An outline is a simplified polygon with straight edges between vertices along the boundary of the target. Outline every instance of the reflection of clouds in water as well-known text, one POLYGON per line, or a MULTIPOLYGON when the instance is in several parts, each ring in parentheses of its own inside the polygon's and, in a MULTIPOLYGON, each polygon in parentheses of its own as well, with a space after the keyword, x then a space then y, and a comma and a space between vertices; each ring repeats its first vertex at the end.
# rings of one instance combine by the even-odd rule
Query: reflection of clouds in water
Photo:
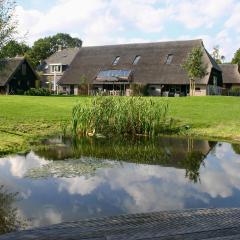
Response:
POLYGON ((39 167, 47 163, 47 161, 37 156, 32 152, 25 156, 27 157, 18 155, 14 156, 11 156, 4 158, 1 159, 0 163, 0 167, 8 171, 8 173, 12 176, 20 178, 23 178, 26 172, 30 169, 37 167, 39 167))
POLYGON ((100 177, 96 176, 89 178, 82 176, 82 177, 59 179, 59 184, 58 191, 61 192, 65 190, 66 191, 71 194, 75 194, 86 195, 91 194, 91 192, 95 190, 103 181, 104 180, 100 177))
MULTIPOLYGON (((26 158, 23 156, 1 158, 0 165, 0 181, 20 193, 23 199, 30 199, 29 202, 35 203, 34 197, 38 196, 36 191, 50 191, 43 198, 44 205, 48 199, 52 206, 57 205, 56 196, 58 194, 70 199, 75 198, 74 202, 68 201, 74 205, 69 207, 76 211, 80 211, 88 216, 97 212, 106 211, 105 205, 107 205, 110 200, 109 207, 120 210, 123 212, 142 212, 162 210, 181 209, 187 206, 187 202, 191 202, 191 206, 214 205, 214 198, 226 198, 232 196, 235 189, 240 190, 240 179, 239 175, 240 163, 240 156, 233 153, 231 145, 227 144, 223 144, 214 148, 214 154, 210 153, 205 162, 205 167, 201 168, 200 173, 201 183, 193 184, 185 176, 185 169, 147 165, 128 164, 123 162, 115 165, 110 168, 105 168, 97 169, 95 175, 90 177, 57 178, 47 188, 45 184, 48 184, 49 179, 45 182, 41 179, 37 181, 23 178, 28 170, 42 166, 50 162, 36 156, 32 153, 28 154, 26 158)), ((32 207, 35 216, 33 225, 37 226, 56 223, 60 222, 65 219, 66 212, 59 212, 53 208, 33 209, 36 207, 32 207)), ((25 215, 28 216, 27 211, 25 208, 25 215)), ((60 209, 61 204, 56 208, 60 209)))
POLYGON ((240 190, 240 178, 239 174, 240 164, 240 157, 232 151, 232 148, 230 144, 223 143, 221 146, 216 146, 215 157, 209 156, 209 158, 206 162, 206 167, 202 169, 200 173, 201 177, 201 185, 197 187, 198 191, 209 193, 208 194, 213 198, 219 196, 223 198, 229 197, 233 194, 233 190, 236 189, 240 190))
POLYGON ((32 151, 31 153, 27 154, 27 156, 20 155, 12 156, 5 157, 0 159, 0 185, 4 185, 6 186, 14 192, 18 192, 19 194, 20 199, 27 199, 31 197, 32 191, 27 185, 22 185, 18 183, 22 179, 23 179, 25 174, 29 169, 40 166, 47 163, 45 162, 48 162, 44 160, 35 155, 32 151))
POLYGON ((49 206, 48 208, 38 209, 39 210, 34 212, 34 217, 30 219, 29 220, 26 213, 24 213, 24 211, 20 209, 18 209, 18 216, 22 219, 28 219, 27 228, 38 227, 42 226, 47 225, 57 224, 62 222, 62 214, 52 207, 49 206))
POLYGON ((88 179, 80 178, 71 180, 71 179, 62 180, 60 184, 60 190, 66 189, 71 194, 79 194, 83 195, 90 194, 96 190, 102 184, 108 184, 113 191, 124 190, 130 198, 122 199, 122 206, 132 213, 140 209, 143 211, 151 211, 163 209, 180 209, 184 208, 186 199, 198 201, 208 204, 211 198, 218 198, 216 197, 226 198, 232 196, 234 188, 240 190, 240 178, 237 170, 240 169, 240 160, 239 156, 233 153, 229 144, 222 144, 221 148, 217 145, 215 157, 210 154, 206 161, 206 166, 201 169, 200 173, 201 183, 195 184, 191 183, 185 177, 185 170, 165 167, 144 165, 136 165, 123 163, 122 167, 118 166, 111 169, 103 169, 97 172, 97 176, 88 179))

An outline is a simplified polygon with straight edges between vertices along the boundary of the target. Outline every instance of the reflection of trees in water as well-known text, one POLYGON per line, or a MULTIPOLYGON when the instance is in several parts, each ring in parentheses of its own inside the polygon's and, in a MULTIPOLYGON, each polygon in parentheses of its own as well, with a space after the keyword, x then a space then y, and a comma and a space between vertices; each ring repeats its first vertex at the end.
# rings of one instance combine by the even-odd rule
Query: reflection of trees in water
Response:
POLYGON ((202 164, 204 167, 204 158, 205 158, 204 154, 200 152, 195 151, 193 152, 189 152, 183 162, 184 167, 186 170, 186 177, 188 177, 190 181, 194 182, 195 183, 200 182, 200 168, 202 164))
POLYGON ((15 231, 21 227, 25 226, 24 225, 22 220, 18 217, 17 213, 17 209, 13 207, 14 202, 16 202, 17 201, 18 193, 11 193, 7 191, 4 187, 5 186, 0 186, 0 234, 4 234, 10 232, 15 231))
POLYGON ((186 176, 192 181, 196 183, 200 180, 200 175, 199 171, 205 157, 216 143, 210 143, 205 140, 198 140, 166 137, 154 139, 144 138, 125 139, 123 138, 108 139, 98 138, 62 139, 63 144, 59 144, 59 139, 56 139, 57 145, 44 146, 44 147, 35 152, 40 156, 50 160, 78 159, 82 157, 93 157, 97 159, 106 159, 142 164, 167 166, 172 167, 186 169, 186 176))
POLYGON ((240 144, 232 144, 232 147, 233 149, 236 154, 240 154, 240 144))

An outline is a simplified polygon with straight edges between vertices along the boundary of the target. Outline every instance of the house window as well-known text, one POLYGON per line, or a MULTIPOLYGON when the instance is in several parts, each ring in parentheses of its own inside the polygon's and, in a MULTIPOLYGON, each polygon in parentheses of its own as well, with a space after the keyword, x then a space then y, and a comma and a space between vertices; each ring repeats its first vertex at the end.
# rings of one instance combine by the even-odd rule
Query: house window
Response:
POLYGON ((194 89, 197 91, 201 91, 201 88, 198 87, 194 89))
POLYGON ((120 56, 117 56, 113 62, 113 64, 111 65, 116 66, 117 65, 120 59, 120 56))
POLYGON ((24 75, 25 77, 27 69, 26 67, 26 64, 24 62, 22 65, 22 75, 24 75))
POLYGON ((51 73, 62 73, 62 65, 51 65, 51 73))
POLYGON ((168 54, 165 61, 165 64, 171 64, 171 63, 173 59, 173 54, 168 54))
POLYGON ((141 56, 137 55, 139 56, 136 56, 133 62, 133 65, 137 65, 139 61, 141 58, 141 56))

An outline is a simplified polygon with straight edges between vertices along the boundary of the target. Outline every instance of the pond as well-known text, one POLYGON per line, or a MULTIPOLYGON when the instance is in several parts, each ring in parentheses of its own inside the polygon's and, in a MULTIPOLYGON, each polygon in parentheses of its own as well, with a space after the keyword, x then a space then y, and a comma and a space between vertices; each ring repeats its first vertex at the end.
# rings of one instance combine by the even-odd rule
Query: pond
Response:
POLYGON ((139 138, 131 140, 123 139, 85 138, 78 140, 66 139, 58 137, 44 141, 44 145, 25 155, 12 155, 0 159, 0 210, 0 233, 12 231, 18 228, 31 228, 87 218, 133 213, 140 213, 164 210, 171 210, 193 208, 240 207, 240 146, 222 142, 166 137, 157 138, 153 140, 139 138))

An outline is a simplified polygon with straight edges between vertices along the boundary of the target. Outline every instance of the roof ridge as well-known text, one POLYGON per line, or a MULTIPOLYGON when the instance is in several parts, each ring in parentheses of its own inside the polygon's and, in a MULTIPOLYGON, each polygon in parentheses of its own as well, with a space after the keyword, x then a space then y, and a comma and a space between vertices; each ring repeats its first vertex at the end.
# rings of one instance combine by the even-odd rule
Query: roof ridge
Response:
POLYGON ((183 43, 196 42, 203 43, 203 40, 201 39, 191 39, 193 40, 189 39, 191 40, 177 40, 163 41, 159 41, 145 42, 139 43, 141 42, 134 43, 130 43, 114 44, 110 44, 100 45, 88 46, 84 46, 81 48, 80 49, 84 48, 107 47, 122 46, 126 46, 143 45, 148 45, 153 44, 153 45, 157 44, 178 43, 183 43))

